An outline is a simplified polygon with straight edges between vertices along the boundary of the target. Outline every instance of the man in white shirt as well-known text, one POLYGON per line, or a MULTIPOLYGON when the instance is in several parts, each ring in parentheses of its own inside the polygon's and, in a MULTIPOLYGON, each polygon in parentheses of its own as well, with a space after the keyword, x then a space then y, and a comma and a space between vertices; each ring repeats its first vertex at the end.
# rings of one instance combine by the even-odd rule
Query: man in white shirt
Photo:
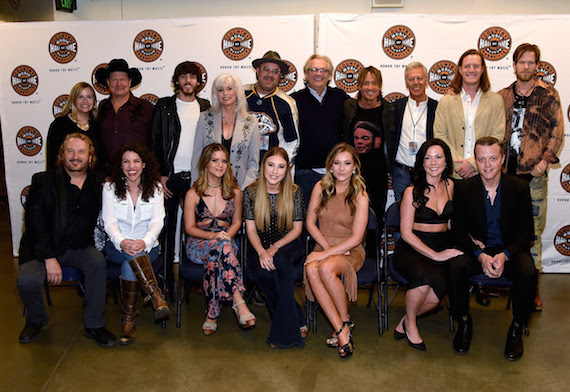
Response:
POLYGON ((171 81, 175 92, 173 96, 161 98, 157 102, 152 125, 152 150, 159 163, 161 175, 161 183, 163 187, 166 201, 166 243, 165 260, 167 264, 167 279, 170 288, 172 281, 172 263, 177 217, 177 208, 180 200, 191 187, 191 165, 195 131, 200 114, 211 106, 209 101, 195 96, 202 82, 202 76, 199 68, 194 62, 186 61, 177 65, 171 81))
POLYGON ((428 77, 426 66, 419 62, 412 62, 405 68, 405 82, 410 96, 402 98, 393 103, 396 113, 396 123, 393 132, 386 132, 386 143, 388 156, 389 168, 392 175, 392 183, 396 201, 401 200, 403 192, 411 182, 410 174, 415 164, 416 154, 420 146, 427 140, 433 138, 433 126, 436 109, 438 104, 436 100, 427 97, 426 92, 428 77))
POLYGON ((491 136, 503 141, 505 134, 505 113, 502 98, 490 90, 490 84, 484 59, 480 52, 475 49, 471 49, 462 54, 458 62, 458 72, 452 81, 450 88, 452 92, 441 99, 437 108, 434 124, 434 137, 441 139, 447 143, 451 150, 454 163, 454 176, 459 179, 470 178, 478 173, 473 154, 475 141, 486 136, 491 136))

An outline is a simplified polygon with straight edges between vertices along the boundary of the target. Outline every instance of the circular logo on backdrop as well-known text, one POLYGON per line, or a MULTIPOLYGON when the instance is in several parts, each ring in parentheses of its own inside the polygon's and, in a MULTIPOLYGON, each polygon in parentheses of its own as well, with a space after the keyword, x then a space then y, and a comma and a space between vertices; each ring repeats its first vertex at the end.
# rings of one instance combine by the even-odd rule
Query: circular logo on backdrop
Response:
POLYGON ((554 245, 557 251, 561 254, 565 256, 570 256, 570 225, 567 225, 558 230, 555 236, 554 241, 554 245))
POLYGON ((450 86, 453 79, 457 72, 457 65, 451 61, 445 60, 436 62, 430 69, 429 72, 429 85, 431 89, 437 93, 442 94, 446 93, 450 86))
POLYGON ((362 64, 358 61, 353 59, 347 59, 338 64, 334 72, 334 79, 336 86, 348 93, 354 92, 358 90, 358 74, 360 70, 364 68, 362 64))
POLYGON ((221 47, 224 54, 228 59, 236 61, 244 59, 251 53, 253 46, 253 39, 251 34, 245 29, 240 27, 236 27, 225 33, 222 40, 221 47))
POLYGON ((566 192, 570 193, 570 163, 563 168, 563 169, 560 176, 560 182, 562 187, 566 192))
POLYGON ((479 37, 478 44, 478 49, 485 59, 492 61, 500 60, 507 56, 511 47, 511 37, 507 30, 500 27, 494 26, 483 31, 479 37))
POLYGON ((156 105, 159 98, 159 97, 154 94, 150 93, 148 93, 140 96, 140 99, 143 99, 149 102, 154 106, 156 105))
POLYGON ((25 210, 26 207, 27 197, 29 193, 30 186, 29 185, 24 188, 23 189, 21 192, 20 198, 22 206, 25 210))
POLYGON ((194 62, 198 67, 200 72, 201 78, 201 83, 198 87, 196 91, 197 92, 198 92, 202 91, 205 87, 207 83, 208 77, 207 72, 205 68, 202 64, 199 63, 194 61, 194 62))
POLYGON ((103 68, 108 66, 108 63, 104 63, 97 65, 94 69, 91 78, 91 83, 95 90, 101 94, 105 95, 109 95, 111 91, 107 88, 98 83, 95 77, 95 75, 98 69, 103 68))
POLYGON ((54 61, 61 64, 65 64, 70 62, 76 57, 77 53, 77 42, 74 37, 70 34, 66 32, 60 32, 51 37, 49 44, 49 51, 50 55, 54 61))
POLYGON ((11 84, 15 92, 20 95, 24 96, 28 96, 33 94, 37 90, 39 82, 37 73, 32 67, 25 65, 20 65, 13 70, 11 77, 11 84))
POLYGON ((405 96, 405 94, 398 92, 393 92, 384 96, 384 99, 390 103, 392 103, 399 99, 404 98, 405 96))
POLYGON ((36 128, 29 126, 25 126, 19 130, 16 136, 16 145, 21 153, 27 156, 33 156, 39 153, 42 147, 43 143, 42 137, 40 133, 36 128))
POLYGON ((164 45, 163 40, 159 33, 153 30, 142 30, 135 38, 133 44, 133 50, 136 57, 140 60, 144 62, 152 62, 158 59, 161 55, 163 51, 164 45))
POLYGON ((61 113, 62 113, 63 108, 67 102, 69 97, 69 95, 68 94, 65 94, 58 96, 54 101, 52 105, 52 113, 54 117, 56 117, 61 113))
POLYGON ((383 36, 382 48, 387 56, 393 59, 399 60, 408 57, 413 51, 415 47, 415 35, 411 29, 402 25, 397 25, 388 29, 383 36))
POLYGON ((293 88, 296 85, 298 73, 294 64, 286 60, 281 60, 288 65, 288 70, 286 74, 281 76, 278 86, 282 91, 287 92, 293 88))
POLYGON ((537 76, 543 81, 550 84, 554 86, 556 82, 557 78, 556 71, 554 67, 550 63, 543 61, 539 61, 535 74, 537 76))

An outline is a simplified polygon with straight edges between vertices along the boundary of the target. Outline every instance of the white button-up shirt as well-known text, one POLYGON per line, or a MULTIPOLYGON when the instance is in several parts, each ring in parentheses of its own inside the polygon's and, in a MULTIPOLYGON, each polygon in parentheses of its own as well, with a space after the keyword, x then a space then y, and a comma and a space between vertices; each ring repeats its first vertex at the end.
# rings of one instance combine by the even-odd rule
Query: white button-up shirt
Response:
POLYGON ((161 184, 159 183, 152 197, 146 202, 144 202, 140 193, 134 206, 128 191, 125 200, 119 200, 115 194, 115 183, 105 182, 103 189, 103 197, 102 216, 104 224, 104 228, 114 246, 118 251, 122 251, 120 244, 125 239, 135 240, 142 239, 146 245, 145 251, 149 252, 159 244, 158 237, 163 227, 165 215, 164 202, 164 196, 161 184))
POLYGON ((478 90, 473 100, 471 96, 462 88, 460 95, 463 105, 465 124, 465 132, 464 155, 465 159, 473 156, 474 152, 475 138, 475 132, 474 123, 482 93, 481 89, 478 90))
POLYGON ((409 97, 404 112, 401 132, 399 144, 395 160, 399 163, 409 167, 414 167, 416 158, 416 154, 410 153, 410 143, 413 141, 417 142, 416 151, 426 141, 427 135, 426 131, 427 127, 427 100, 420 102, 418 106, 416 101, 409 97))

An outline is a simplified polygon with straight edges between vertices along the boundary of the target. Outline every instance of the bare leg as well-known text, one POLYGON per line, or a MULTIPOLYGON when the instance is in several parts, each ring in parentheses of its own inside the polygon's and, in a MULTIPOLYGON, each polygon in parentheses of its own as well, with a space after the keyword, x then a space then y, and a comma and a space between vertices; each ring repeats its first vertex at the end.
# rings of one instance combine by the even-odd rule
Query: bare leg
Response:
MULTIPOLYGON (((244 302, 237 306, 238 314, 238 319, 242 315, 246 315, 247 313, 251 313, 247 305, 244 300, 244 302)), ((243 300, 243 296, 242 295, 239 291, 235 291, 232 297, 233 303, 238 303, 243 300)), ((255 319, 255 317, 252 313, 251 316, 246 319, 246 321, 249 321, 255 319)))
POLYGON ((403 333, 403 322, 406 321, 406 330, 408 337, 412 343, 418 343, 423 342, 416 323, 416 317, 434 308, 439 304, 439 300, 430 286, 424 285, 408 290, 406 294, 406 313, 396 328, 397 331, 403 333))
MULTIPOLYGON (((315 262, 306 265, 306 272, 313 292, 321 307, 332 325, 334 330, 337 331, 341 329, 343 320, 342 317, 345 317, 345 321, 348 320, 347 301, 343 285, 338 277, 342 270, 341 265, 342 259, 339 257, 331 257, 319 263, 315 262)), ((348 337, 349 329, 345 327, 339 337, 339 344, 342 346, 348 343, 348 337)))

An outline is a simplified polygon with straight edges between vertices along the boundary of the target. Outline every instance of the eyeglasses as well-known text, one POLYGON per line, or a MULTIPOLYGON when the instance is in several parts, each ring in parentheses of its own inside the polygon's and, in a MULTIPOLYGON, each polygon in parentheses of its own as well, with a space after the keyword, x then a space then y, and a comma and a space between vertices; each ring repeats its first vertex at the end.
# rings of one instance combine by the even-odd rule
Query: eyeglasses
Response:
POLYGON ((279 75, 281 71, 277 68, 273 69, 268 68, 270 67, 264 66, 260 68, 267 73, 271 73, 275 75, 279 75))
POLYGON ((329 73, 329 70, 325 68, 318 68, 312 67, 314 68, 309 68, 309 71, 312 73, 329 73))
POLYGON ((417 80, 418 82, 422 82, 425 78, 421 76, 417 76, 419 77, 411 77, 406 80, 411 83, 412 83, 417 80))

